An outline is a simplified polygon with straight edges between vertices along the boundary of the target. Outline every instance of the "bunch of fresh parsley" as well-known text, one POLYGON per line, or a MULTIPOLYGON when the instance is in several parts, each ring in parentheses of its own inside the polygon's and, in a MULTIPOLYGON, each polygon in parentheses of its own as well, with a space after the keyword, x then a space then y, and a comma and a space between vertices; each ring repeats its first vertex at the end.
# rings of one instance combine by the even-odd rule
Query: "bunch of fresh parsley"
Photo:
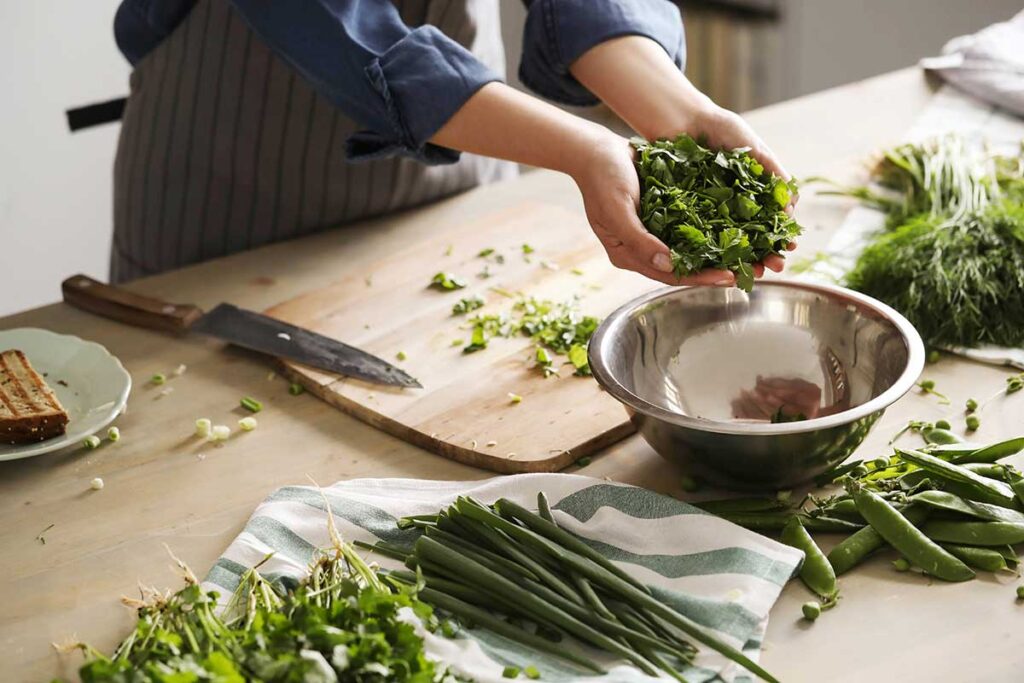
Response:
POLYGON ((217 593, 203 591, 195 577, 186 569, 186 587, 171 595, 153 594, 138 604, 138 622, 134 631, 109 658, 83 643, 78 645, 90 659, 79 671, 83 683, 181 683, 262 681, 268 683, 402 682, 409 683, 456 683, 462 680, 425 655, 423 641, 412 624, 398 613, 408 608, 431 630, 440 626, 431 607, 418 599, 415 588, 386 583, 345 544, 315 560, 306 580, 269 583, 254 569, 247 571, 226 610, 217 611, 217 593))
POLYGON ((651 142, 638 138, 631 140, 637 152, 636 165, 641 185, 640 219, 647 229, 669 247, 676 276, 694 274, 706 268, 728 269, 735 273, 738 287, 749 292, 754 284, 753 265, 771 254, 782 254, 803 228, 784 210, 796 192, 796 184, 773 175, 744 149, 726 151, 707 148, 683 133, 673 140, 662 139, 651 142))

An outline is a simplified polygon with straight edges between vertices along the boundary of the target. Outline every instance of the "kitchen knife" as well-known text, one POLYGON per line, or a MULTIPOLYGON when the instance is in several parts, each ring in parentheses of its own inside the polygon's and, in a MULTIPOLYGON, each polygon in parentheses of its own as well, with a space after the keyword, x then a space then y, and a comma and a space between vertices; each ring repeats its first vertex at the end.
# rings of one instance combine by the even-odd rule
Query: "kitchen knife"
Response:
POLYGON ((186 304, 173 304, 126 291, 80 274, 67 279, 61 284, 64 301, 78 308, 128 324, 179 333, 194 332, 218 338, 244 348, 291 360, 332 372, 380 384, 405 387, 421 387, 420 383, 402 370, 375 356, 336 340, 258 313, 223 302, 206 314, 197 306, 186 304))

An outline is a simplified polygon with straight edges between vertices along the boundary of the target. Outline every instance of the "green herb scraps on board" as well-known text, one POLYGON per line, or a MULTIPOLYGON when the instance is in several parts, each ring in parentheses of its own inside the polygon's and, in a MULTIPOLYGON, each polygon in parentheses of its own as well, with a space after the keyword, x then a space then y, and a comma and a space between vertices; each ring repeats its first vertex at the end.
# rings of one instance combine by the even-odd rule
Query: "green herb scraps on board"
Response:
POLYGON ((694 274, 706 268, 728 269, 735 273, 737 286, 750 292, 754 283, 753 264, 772 254, 782 254, 803 229, 785 210, 796 193, 796 184, 773 175, 744 149, 715 151, 705 147, 684 133, 673 140, 664 139, 650 142, 635 137, 631 142, 637 151, 636 164, 641 184, 640 218, 646 228, 669 247, 676 276, 694 274))
POLYGON ((129 600, 139 616, 136 627, 109 658, 85 643, 75 645, 88 656, 79 673, 82 680, 91 683, 120 683, 126 681, 217 681, 221 683, 240 683, 244 681, 321 681, 358 682, 374 680, 416 683, 454 683, 461 680, 426 655, 422 639, 400 611, 410 609, 431 632, 440 628, 432 607, 418 598, 416 587, 386 581, 346 544, 338 541, 335 549, 317 556, 310 568, 310 575, 299 582, 267 582, 254 567, 246 572, 225 611, 217 610, 217 593, 204 591, 195 576, 180 562, 187 586, 170 596, 149 590, 142 601, 129 600))
POLYGON ((466 283, 464 279, 451 273, 443 272, 438 272, 432 279, 430 285, 433 288, 445 291, 450 291, 466 287, 466 283))
POLYGON ((881 192, 869 187, 841 188, 831 193, 852 196, 887 213, 887 228, 869 243, 846 278, 847 286, 876 298, 899 310, 918 330, 927 345, 936 347, 994 345, 1014 347, 1024 344, 1024 271, 1024 151, 1013 157, 994 157, 983 149, 967 145, 960 136, 950 135, 920 144, 903 145, 886 152, 871 177, 883 188, 881 192))
POLYGON ((463 348, 464 353, 472 353, 486 348, 490 339, 497 337, 528 336, 537 344, 535 358, 537 367, 547 376, 554 375, 558 372, 551 354, 566 355, 577 376, 588 376, 590 372, 587 356, 587 344, 600 322, 598 318, 579 314, 577 300, 558 303, 553 301, 530 297, 517 300, 510 314, 478 314, 470 318, 468 322, 472 327, 472 336, 469 344, 463 348))
POLYGON ((481 295, 473 295, 468 297, 463 298, 452 307, 452 315, 462 315, 482 307, 487 303, 481 295))

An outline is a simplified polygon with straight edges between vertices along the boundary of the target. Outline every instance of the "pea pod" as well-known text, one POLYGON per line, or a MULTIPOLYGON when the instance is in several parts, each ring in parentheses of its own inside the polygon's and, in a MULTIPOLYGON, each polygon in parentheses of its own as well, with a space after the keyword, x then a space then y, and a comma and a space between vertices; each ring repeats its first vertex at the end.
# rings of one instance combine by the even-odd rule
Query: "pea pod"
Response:
POLYGON ((933 427, 933 428, 922 431, 922 435, 927 442, 931 444, 946 445, 961 443, 963 439, 947 429, 933 427))
POLYGON ((814 484, 817 486, 824 486, 831 483, 840 477, 845 475, 863 464, 863 460, 856 460, 830 469, 814 478, 814 484))
POLYGON ((953 457, 952 462, 959 464, 969 462, 994 462, 1017 453, 1024 450, 1024 437, 1018 437, 979 448, 971 453, 958 455, 953 457))
POLYGON ((986 478, 958 465, 947 462, 930 454, 911 450, 896 449, 897 454, 905 460, 929 472, 932 476, 961 486, 948 487, 957 494, 966 493, 970 499, 1016 509, 1018 503, 1011 488, 1006 484, 986 478))
POLYGON ((1016 524, 1004 522, 959 521, 931 519, 923 525, 922 530, 927 537, 935 541, 982 546, 991 546, 1012 545, 1024 542, 1024 524, 1016 524))
POLYGON ((1000 553, 1004 559, 1009 569, 1014 570, 1016 569, 1019 563, 1019 559, 1016 553, 1012 547, 1008 545, 994 546, 993 549, 1000 553))
POLYGON ((957 458, 966 457, 986 447, 984 445, 973 442, 962 442, 947 444, 930 444, 920 449, 942 458, 951 460, 955 462, 957 458))
POLYGON ((1004 522, 1018 524, 1024 524, 1024 513, 999 506, 968 500, 947 491, 927 490, 913 495, 909 499, 912 503, 923 505, 936 509, 963 514, 979 520, 995 522, 1004 522))
POLYGON ((1002 554, 995 549, 957 544, 941 543, 940 545, 951 554, 961 560, 970 567, 991 572, 1009 569, 1006 561, 1002 554))
POLYGON ((842 500, 836 501, 826 506, 823 511, 827 512, 828 516, 843 519, 849 519, 856 522, 863 522, 854 502, 852 499, 847 498, 842 500))
POLYGON ((919 530, 905 517, 881 497, 852 481, 847 487, 854 499, 861 514, 878 533, 883 538, 906 558, 932 576, 949 581, 962 581, 971 579, 976 574, 966 564, 943 549, 919 530))
POLYGON ((1006 469, 1003 465, 992 463, 962 463, 960 466, 983 477, 1000 481, 1004 481, 1006 469))
MULTIPOLYGON (((872 526, 866 526, 849 536, 832 548, 827 557, 835 573, 841 575, 859 564, 870 555, 886 545, 885 539, 872 526)), ((912 524, 919 524, 928 516, 925 507, 909 506, 901 512, 912 524)))
POLYGON ((827 600, 833 598, 837 592, 835 572, 823 553, 805 529, 799 517, 793 515, 782 531, 780 538, 782 542, 804 552, 805 558, 800 570, 800 578, 810 590, 827 600))
MULTIPOLYGON (((793 515, 791 512, 776 512, 771 511, 760 513, 726 513, 719 515, 721 518, 748 529, 756 531, 781 531, 793 515)), ((801 516, 801 520, 808 530, 826 533, 836 533, 851 532, 861 528, 863 524, 848 521, 825 516, 801 516)))

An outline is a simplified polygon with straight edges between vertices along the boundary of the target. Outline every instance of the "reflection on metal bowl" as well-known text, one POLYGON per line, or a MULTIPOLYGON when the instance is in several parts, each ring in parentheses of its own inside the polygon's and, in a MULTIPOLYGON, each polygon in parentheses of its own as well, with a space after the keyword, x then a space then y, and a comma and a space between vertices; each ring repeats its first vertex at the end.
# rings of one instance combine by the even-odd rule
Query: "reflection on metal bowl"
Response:
POLYGON ((666 288, 644 295, 619 308, 605 320, 590 343, 590 366, 601 385, 624 405, 643 437, 665 458, 682 460, 691 471, 716 483, 737 488, 781 488, 804 482, 845 459, 863 440, 884 409, 912 388, 924 364, 924 349, 920 337, 907 320, 884 304, 844 288, 784 281, 758 282, 753 292, 716 288, 666 288))

